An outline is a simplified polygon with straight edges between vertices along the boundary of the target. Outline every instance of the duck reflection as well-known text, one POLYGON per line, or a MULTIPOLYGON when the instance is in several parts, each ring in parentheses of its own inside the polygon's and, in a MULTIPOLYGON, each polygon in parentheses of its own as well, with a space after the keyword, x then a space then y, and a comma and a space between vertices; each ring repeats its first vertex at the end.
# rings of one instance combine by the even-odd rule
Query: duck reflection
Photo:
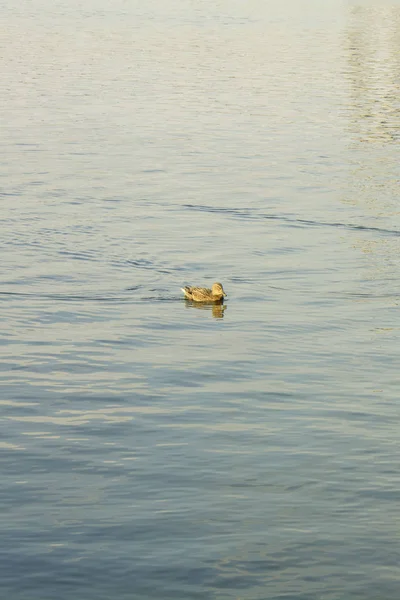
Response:
POLYGON ((227 307, 223 302, 217 303, 204 303, 194 302, 189 300, 185 300, 185 304, 186 308, 192 308, 200 310, 209 311, 211 312, 213 318, 220 319, 224 318, 224 313, 227 307))

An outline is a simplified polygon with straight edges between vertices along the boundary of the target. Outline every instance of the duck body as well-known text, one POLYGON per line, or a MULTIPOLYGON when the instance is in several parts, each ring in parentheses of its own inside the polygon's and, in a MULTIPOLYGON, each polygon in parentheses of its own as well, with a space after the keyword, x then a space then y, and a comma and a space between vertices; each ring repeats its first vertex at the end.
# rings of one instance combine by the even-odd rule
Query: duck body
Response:
POLYGON ((224 298, 226 294, 221 283, 214 283, 211 289, 207 288, 199 287, 186 286, 183 288, 181 288, 185 295, 185 298, 195 302, 207 302, 222 303, 224 298))

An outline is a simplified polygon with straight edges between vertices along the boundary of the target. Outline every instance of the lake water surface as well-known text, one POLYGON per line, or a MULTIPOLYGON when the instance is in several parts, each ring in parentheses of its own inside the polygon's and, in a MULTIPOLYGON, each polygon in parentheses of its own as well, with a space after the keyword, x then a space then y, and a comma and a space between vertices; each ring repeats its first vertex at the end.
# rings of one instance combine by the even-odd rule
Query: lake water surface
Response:
POLYGON ((400 297, 400 3, 329 0, 249 0, 68 1, 23 0, 16 5, 3 3, 0 45, 2 126, 0 168, 1 326, 0 330, 1 506, 0 585, 3 597, 15 600, 397 600, 400 596, 399 483, 400 297), (208 285, 221 280, 229 297, 224 308, 186 304, 179 289, 184 284, 208 285))

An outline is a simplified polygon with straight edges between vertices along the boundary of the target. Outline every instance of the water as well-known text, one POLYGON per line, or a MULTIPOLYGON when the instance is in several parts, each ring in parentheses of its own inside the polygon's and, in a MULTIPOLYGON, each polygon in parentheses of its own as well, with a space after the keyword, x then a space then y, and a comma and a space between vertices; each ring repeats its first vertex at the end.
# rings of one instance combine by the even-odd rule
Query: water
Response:
POLYGON ((399 83, 400 11, 399 3, 326 1, 276 2, 131 2, 98 0, 84 3, 39 0, 4 6, 1 36, 1 313, 1 540, 0 580, 3 595, 14 600, 114 599, 297 600, 398 600, 400 561, 398 519, 400 450, 398 445, 400 216, 398 206, 400 119, 399 83), (225 308, 186 304, 179 289, 184 284, 205 285, 221 280, 229 296, 225 308))

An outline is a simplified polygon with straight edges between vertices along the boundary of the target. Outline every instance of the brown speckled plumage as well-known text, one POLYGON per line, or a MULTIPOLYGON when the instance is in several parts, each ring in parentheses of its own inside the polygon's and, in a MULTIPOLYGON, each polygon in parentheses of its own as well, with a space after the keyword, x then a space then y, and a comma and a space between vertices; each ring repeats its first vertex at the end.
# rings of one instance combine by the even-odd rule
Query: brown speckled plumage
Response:
POLYGON ((181 288, 184 293, 186 298, 193 301, 198 302, 222 302, 224 297, 226 297, 226 293, 224 292, 223 287, 221 283, 214 283, 211 289, 207 288, 186 286, 183 288, 181 288))

